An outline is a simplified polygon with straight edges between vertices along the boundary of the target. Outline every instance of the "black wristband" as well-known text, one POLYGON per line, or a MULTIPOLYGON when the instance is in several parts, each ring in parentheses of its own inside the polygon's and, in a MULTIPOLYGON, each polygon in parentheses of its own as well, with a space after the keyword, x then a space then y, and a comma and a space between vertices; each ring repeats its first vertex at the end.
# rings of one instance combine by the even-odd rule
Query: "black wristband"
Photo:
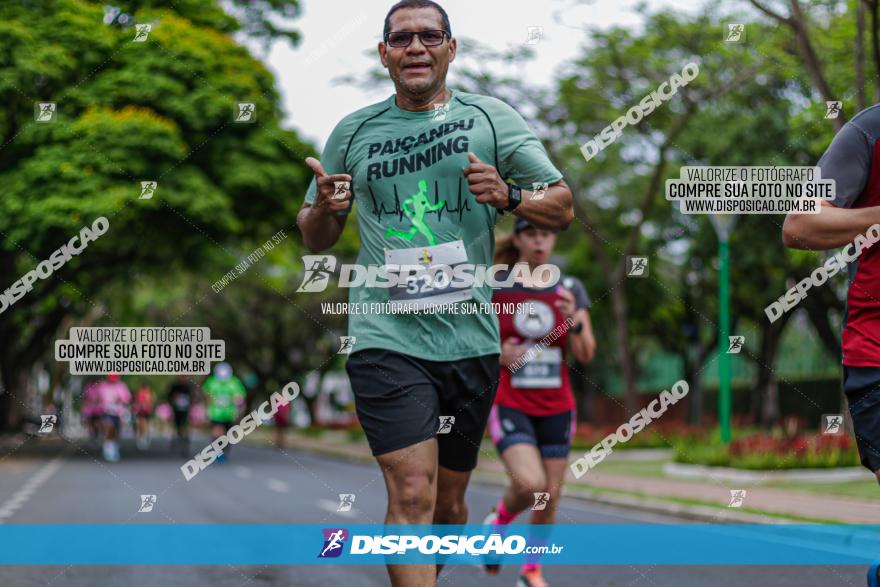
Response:
POLYGON ((584 326, 582 322, 579 321, 573 326, 570 329, 571 332, 578 333, 582 332, 584 326))
POLYGON ((507 206, 502 210, 509 212, 513 211, 521 202, 521 189, 517 186, 512 184, 508 184, 508 195, 509 201, 507 206))

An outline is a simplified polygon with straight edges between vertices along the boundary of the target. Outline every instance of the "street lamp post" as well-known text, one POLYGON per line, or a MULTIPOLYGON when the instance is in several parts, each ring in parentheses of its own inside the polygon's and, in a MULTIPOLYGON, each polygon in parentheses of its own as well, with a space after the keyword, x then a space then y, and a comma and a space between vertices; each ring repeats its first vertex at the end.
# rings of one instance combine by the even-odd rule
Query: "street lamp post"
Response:
POLYGON ((718 400, 719 420, 722 443, 729 443, 731 435, 731 357, 727 351, 730 333, 729 240, 730 233, 737 219, 736 215, 726 214, 722 215, 712 214, 709 218, 716 232, 719 243, 719 315, 718 326, 719 396, 718 400))

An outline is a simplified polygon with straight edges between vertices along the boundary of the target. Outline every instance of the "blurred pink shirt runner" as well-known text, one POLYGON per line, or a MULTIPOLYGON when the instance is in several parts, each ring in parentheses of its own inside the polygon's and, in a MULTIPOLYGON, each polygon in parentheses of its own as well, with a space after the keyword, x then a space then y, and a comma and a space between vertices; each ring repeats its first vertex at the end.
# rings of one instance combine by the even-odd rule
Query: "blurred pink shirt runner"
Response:
POLYGON ((89 386, 86 391, 86 400, 89 404, 99 406, 95 413, 106 415, 118 416, 123 417, 126 413, 126 407, 131 401, 131 394, 126 384, 120 381, 116 382, 110 382, 106 380, 102 380, 89 386))

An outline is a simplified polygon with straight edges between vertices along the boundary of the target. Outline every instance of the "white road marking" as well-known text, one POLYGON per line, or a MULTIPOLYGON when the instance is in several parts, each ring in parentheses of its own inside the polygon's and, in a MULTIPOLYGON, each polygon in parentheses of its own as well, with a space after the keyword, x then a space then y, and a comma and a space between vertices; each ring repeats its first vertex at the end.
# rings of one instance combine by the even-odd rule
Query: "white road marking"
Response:
POLYGON ((289 485, 285 482, 274 478, 270 478, 267 482, 268 489, 281 493, 287 493, 289 490, 289 485))
POLYGON ((64 459, 61 455, 46 464, 27 480, 24 485, 20 488, 4 503, 0 507, 0 524, 3 524, 3 519, 9 517, 30 499, 33 493, 59 470, 63 464, 64 459))

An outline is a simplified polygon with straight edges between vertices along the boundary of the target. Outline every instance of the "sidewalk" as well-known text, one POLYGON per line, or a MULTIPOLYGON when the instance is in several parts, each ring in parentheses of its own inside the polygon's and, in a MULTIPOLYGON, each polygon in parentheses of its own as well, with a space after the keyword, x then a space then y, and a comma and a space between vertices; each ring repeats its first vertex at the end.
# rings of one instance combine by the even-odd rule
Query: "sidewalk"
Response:
MULTIPOLYGON (((804 493, 741 483, 735 485, 728 481, 712 482, 671 479, 601 472, 601 466, 577 480, 568 471, 564 492, 566 496, 588 499, 592 501, 685 517, 716 523, 734 522, 753 523, 819 522, 857 524, 880 524, 880 486, 877 500, 804 493), (741 508, 729 508, 730 490, 746 490, 746 495, 741 508)), ((291 447, 363 462, 374 462, 365 441, 354 442, 342 436, 325 433, 321 438, 313 438, 300 435, 289 436, 291 447)), ((485 483, 506 485, 502 462, 487 457, 482 453, 474 478, 485 483)))

